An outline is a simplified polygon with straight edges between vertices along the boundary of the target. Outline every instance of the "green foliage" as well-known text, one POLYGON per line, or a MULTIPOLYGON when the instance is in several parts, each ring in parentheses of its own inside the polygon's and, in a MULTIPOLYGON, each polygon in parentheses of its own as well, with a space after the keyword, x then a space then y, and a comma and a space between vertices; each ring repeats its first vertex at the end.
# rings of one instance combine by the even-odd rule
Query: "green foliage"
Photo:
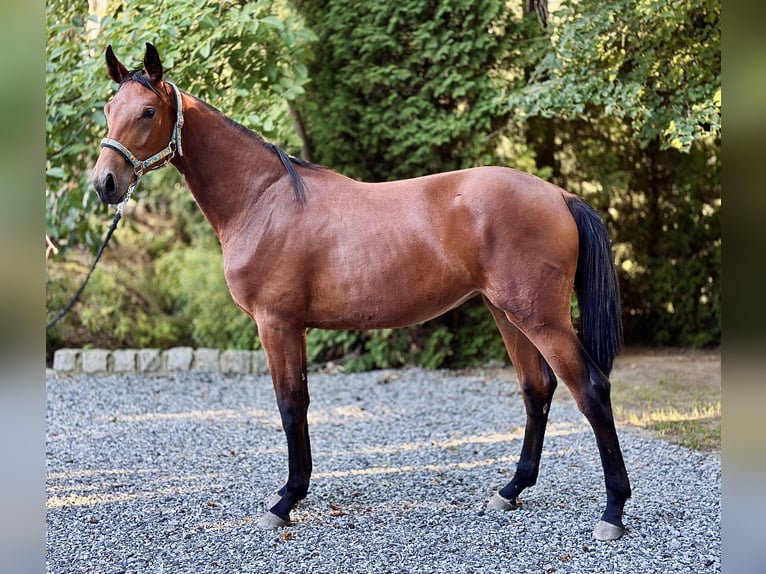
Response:
MULTIPOLYGON (((48 2, 46 165, 47 230, 60 244, 96 246, 110 217, 89 190, 89 174, 106 130, 102 108, 115 89, 106 76, 102 53, 109 42, 128 67, 139 67, 146 40, 159 47, 168 78, 294 153, 307 142, 313 159, 362 180, 386 180, 483 164, 508 164, 540 175, 584 197, 601 212, 610 229, 621 280, 627 343, 703 346, 721 344, 720 273, 720 4, 709 0, 667 3, 656 0, 620 0, 610 3, 564 0, 545 33, 533 17, 523 18, 502 0, 407 0, 394 4, 340 0, 295 0, 294 4, 317 35, 307 30, 285 2, 187 0, 171 3, 109 1, 104 16, 88 14, 86 3, 48 2), (308 142, 295 131, 293 120, 303 120, 308 142)), ((116 235, 119 264, 108 253, 73 314, 47 335, 48 350, 64 346, 167 346, 180 344, 247 349, 259 346, 256 328, 231 300, 223 275, 219 245, 177 173, 165 169, 144 180, 137 198, 143 208, 158 213, 166 223, 145 225, 128 216, 116 235)), ((437 319, 411 328, 365 332, 308 330, 308 361, 336 361, 352 371, 415 364, 432 368, 464 366, 508 359, 493 319, 477 298, 437 319)), ((49 261, 48 309, 60 309, 75 290, 89 261, 78 248, 49 261)))
POLYGON ((624 272, 623 293, 626 327, 633 340, 653 344, 702 347, 721 343, 721 194, 719 149, 697 144, 686 154, 673 150, 660 150, 656 144, 635 160, 640 168, 634 174, 636 188, 629 198, 618 198, 615 204, 619 214, 615 222, 617 242, 624 241, 623 268, 624 272))
POLYGON ((106 130, 102 109, 107 97, 108 82, 93 83, 92 71, 82 64, 89 51, 86 28, 90 22, 87 2, 47 2, 46 87, 46 231, 63 246, 67 237, 74 236, 91 245, 98 241, 92 230, 94 223, 92 214, 105 214, 105 208, 99 208, 94 194, 89 193, 88 168, 96 154, 98 140, 95 134, 106 130))
MULTIPOLYGON (((177 242, 173 229, 152 229, 150 233, 138 227, 121 229, 122 243, 118 246, 111 246, 88 284, 81 301, 69 316, 55 327, 48 338, 48 349, 64 346, 98 346, 108 348, 133 347, 153 347, 164 348, 180 344, 228 349, 255 349, 260 347, 255 324, 232 301, 224 278, 222 257, 219 245, 213 241, 199 240, 190 245, 177 242)), ((61 310, 84 277, 87 257, 72 250, 70 261, 54 267, 49 277, 47 299, 49 308, 61 310)))
POLYGON ((693 143, 720 134, 721 125, 720 0, 689 0, 682 2, 667 2, 663 0, 619 0, 611 2, 599 2, 595 0, 566 0, 552 15, 551 49, 534 53, 535 68, 529 80, 520 84, 508 103, 520 117, 536 116, 593 119, 613 117, 623 119, 630 127, 634 138, 645 147, 659 138, 663 147, 689 151, 693 143))
POLYGON ((703 346, 720 344, 721 326, 720 303, 720 154, 721 102, 720 3, 709 0, 670 3, 653 0, 623 0, 607 3, 565 1, 551 16, 550 44, 529 53, 527 77, 519 81, 508 103, 518 117, 526 119, 539 162, 552 166, 553 181, 589 200, 604 216, 611 230, 621 277, 626 338, 629 343, 703 346))
POLYGON ((413 364, 432 369, 446 366, 453 353, 452 342, 456 335, 445 326, 435 322, 430 322, 423 325, 399 329, 383 329, 364 332, 356 331, 335 331, 309 330, 307 337, 307 354, 309 362, 341 361, 346 371, 353 372, 381 368, 390 368, 413 364))
MULTIPOLYGON (((46 341, 47 354, 60 347, 140 348, 145 347, 162 348, 176 344, 188 342, 182 327, 175 319, 166 298, 158 292, 151 269, 134 262, 126 266, 105 257, 92 277, 79 302, 73 311, 47 334, 46 341)), ((87 268, 86 261, 71 260, 49 272, 46 299, 49 308, 58 310, 64 307, 84 278, 87 268)))
POLYGON ((508 27, 511 19, 508 3, 502 0, 451 0, 435 3, 416 0, 359 3, 353 0, 304 0, 296 3, 319 38, 306 98, 301 101, 314 160, 361 179, 377 181, 416 176, 492 162, 498 134, 492 132, 506 123, 506 115, 502 108, 502 66, 516 45, 508 27))
POLYGON ((366 332, 309 330, 307 341, 309 362, 320 362, 327 361, 342 362, 347 371, 361 371, 376 368, 390 368, 413 364, 427 368, 456 368, 484 364, 493 361, 508 362, 507 353, 493 318, 479 297, 441 317, 417 326, 400 329, 385 329, 366 332))
POLYGON ((224 276, 222 255, 218 245, 197 244, 193 246, 179 246, 156 259, 155 268, 159 292, 171 301, 175 321, 183 324, 194 346, 228 349, 254 349, 260 347, 255 325, 251 319, 237 307, 230 296, 224 276))
POLYGON ((88 305, 82 308, 79 317, 82 327, 89 332, 98 334, 104 347, 165 347, 178 339, 180 334, 174 322, 170 320, 161 300, 151 288, 151 278, 144 274, 137 277, 127 277, 123 270, 117 271, 101 273, 93 277, 90 287, 88 305))
POLYGON ((720 344, 721 333, 720 283, 721 277, 721 226, 720 140, 699 141, 686 153, 673 149, 662 149, 658 139, 647 147, 631 138, 627 129, 617 121, 596 123, 570 122, 556 131, 560 144, 557 152, 559 183, 586 199, 603 214, 611 233, 621 283, 623 314, 626 340, 633 344, 654 344, 701 347, 720 344))
POLYGON ((476 299, 464 305, 460 312, 453 312, 458 323, 455 327, 454 358, 451 366, 458 367, 463 367, 486 363, 492 361, 500 361, 507 362, 508 358, 503 342, 493 318, 489 311, 480 299, 476 299))
MULTIPOLYGON (((239 121, 290 148, 300 147, 300 141, 294 132, 287 102, 301 95, 308 78, 305 62, 310 56, 309 43, 315 37, 288 12, 284 3, 260 0, 250 2, 189 0, 158 4, 144 0, 109 1, 104 15, 88 13, 88 3, 52 0, 47 3, 46 88, 46 172, 47 232, 63 246, 84 243, 95 248, 99 241, 97 223, 107 211, 90 191, 90 171, 99 151, 98 142, 107 132, 102 108, 115 89, 106 73, 103 56, 107 44, 112 44, 121 60, 129 67, 140 68, 146 40, 159 48, 167 75, 181 87, 197 95, 239 121)), ((151 188, 149 181, 142 186, 142 193, 151 188)))

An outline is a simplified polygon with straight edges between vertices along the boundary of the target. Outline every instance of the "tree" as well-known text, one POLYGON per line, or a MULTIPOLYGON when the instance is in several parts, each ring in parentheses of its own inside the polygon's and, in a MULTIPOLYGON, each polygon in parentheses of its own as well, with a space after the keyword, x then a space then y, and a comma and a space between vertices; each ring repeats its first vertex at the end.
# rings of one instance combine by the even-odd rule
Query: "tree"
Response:
POLYGON ((529 52, 531 72, 519 83, 508 101, 517 116, 526 118, 549 163, 557 183, 583 196, 599 208, 612 229, 622 280, 626 337, 633 343, 703 346, 720 343, 721 328, 720 289, 720 211, 721 207, 720 162, 721 96, 720 3, 707 0, 664 2, 649 0, 622 0, 606 3, 584 0, 564 2, 551 16, 550 41, 529 52))
POLYGON ((689 151, 695 142, 717 137, 721 128, 721 91, 720 0, 689 0, 669 2, 665 0, 618 0, 611 2, 599 2, 595 0, 565 0, 551 18, 553 25, 550 37, 550 49, 533 53, 534 71, 509 99, 509 106, 522 117, 542 116, 569 119, 621 118, 630 128, 633 136, 644 147, 658 139, 661 147, 689 151))
POLYGON ((354 177, 376 181, 408 177, 492 162, 500 128, 508 121, 502 106, 503 70, 518 44, 513 40, 518 31, 507 2, 503 0, 449 0, 437 3, 420 0, 362 3, 351 0, 303 0, 295 2, 311 28, 317 33, 316 57, 310 67, 311 82, 307 87, 307 95, 301 103, 313 159, 354 177))

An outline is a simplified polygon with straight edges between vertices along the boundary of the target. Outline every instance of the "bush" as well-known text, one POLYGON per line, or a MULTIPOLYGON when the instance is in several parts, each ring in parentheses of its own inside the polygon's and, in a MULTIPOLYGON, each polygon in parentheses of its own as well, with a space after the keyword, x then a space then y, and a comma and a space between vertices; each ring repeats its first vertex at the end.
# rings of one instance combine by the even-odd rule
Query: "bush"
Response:
POLYGON ((175 320, 184 324, 194 346, 227 349, 255 349, 260 347, 255 324, 232 300, 224 277, 222 255, 218 246, 202 244, 193 246, 178 246, 158 258, 155 265, 159 291, 171 301, 175 320))
POLYGON ((316 57, 309 68, 311 81, 306 87, 307 96, 301 102, 314 160, 357 178, 376 181, 409 177, 492 162, 499 135, 508 118, 502 99, 504 65, 518 47, 517 24, 512 22, 509 4, 502 0, 425 2, 421 0, 361 3, 354 0, 302 0, 296 4, 319 39, 315 46, 316 57))
MULTIPOLYGON (((170 309, 169 303, 157 289, 151 268, 130 259, 127 265, 105 256, 93 274, 80 299, 73 309, 46 334, 46 353, 49 362, 54 350, 61 347, 130 348, 155 347, 162 348, 188 342, 182 325, 175 320, 170 309)), ((90 254, 83 251, 71 254, 68 260, 50 265, 46 295, 46 301, 50 319, 67 304, 84 279, 90 262, 90 254)))
POLYGON ((447 366, 448 360, 453 354, 451 343, 455 335, 445 327, 434 322, 398 329, 383 329, 367 331, 326 331, 314 329, 309 330, 307 338, 308 358, 310 363, 331 361, 342 363, 347 371, 352 372, 416 365, 431 369, 447 366))

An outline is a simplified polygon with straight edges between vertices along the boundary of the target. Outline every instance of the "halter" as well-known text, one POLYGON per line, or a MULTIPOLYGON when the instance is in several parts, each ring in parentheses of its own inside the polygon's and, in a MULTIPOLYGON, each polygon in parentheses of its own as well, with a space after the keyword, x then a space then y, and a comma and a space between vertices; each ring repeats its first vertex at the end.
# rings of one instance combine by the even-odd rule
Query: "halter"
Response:
POLYGON ((182 141, 182 129, 184 121, 180 90, 172 82, 166 82, 173 90, 176 98, 177 114, 170 141, 164 149, 144 160, 140 160, 121 143, 108 137, 102 139, 101 148, 108 147, 118 152, 134 168, 135 180, 129 187, 125 198, 117 208, 120 212, 138 186, 141 178, 145 173, 167 166, 174 157, 177 151, 179 156, 183 156, 182 141))

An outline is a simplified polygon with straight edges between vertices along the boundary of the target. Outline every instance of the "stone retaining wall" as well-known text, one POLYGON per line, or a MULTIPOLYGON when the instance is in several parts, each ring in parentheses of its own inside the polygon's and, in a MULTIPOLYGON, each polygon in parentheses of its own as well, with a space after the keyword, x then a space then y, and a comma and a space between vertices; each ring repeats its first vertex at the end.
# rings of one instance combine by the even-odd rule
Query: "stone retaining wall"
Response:
POLYGON ((268 368, 264 351, 228 350, 221 350, 210 348, 175 347, 166 350, 154 349, 120 349, 116 350, 94 349, 59 349, 54 352, 53 369, 61 373, 128 373, 135 372, 144 373, 178 371, 212 371, 224 373, 241 373, 268 374, 268 368))

